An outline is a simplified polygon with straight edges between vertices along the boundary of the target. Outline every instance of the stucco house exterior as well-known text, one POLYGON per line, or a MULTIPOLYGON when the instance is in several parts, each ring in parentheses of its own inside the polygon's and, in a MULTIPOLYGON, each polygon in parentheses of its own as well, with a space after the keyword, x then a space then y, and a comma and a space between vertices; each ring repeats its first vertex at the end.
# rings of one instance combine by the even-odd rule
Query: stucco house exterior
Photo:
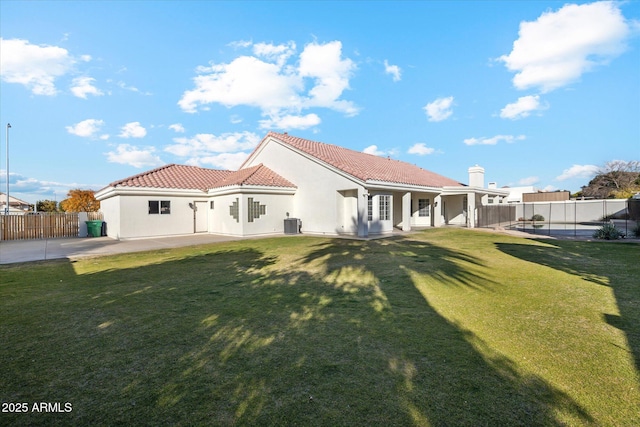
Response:
POLYGON ((478 207, 484 203, 501 203, 508 194, 507 190, 484 188, 484 169, 478 166, 469 168, 470 183, 466 185, 408 163, 355 151, 334 145, 309 140, 282 133, 269 132, 237 171, 225 171, 171 164, 111 183, 96 193, 107 225, 107 235, 117 239, 197 233, 209 233, 239 236, 252 236, 284 233, 284 219, 300 219, 300 232, 312 234, 368 236, 391 233, 395 229, 408 230, 419 227, 437 227, 445 225, 475 226, 478 207))

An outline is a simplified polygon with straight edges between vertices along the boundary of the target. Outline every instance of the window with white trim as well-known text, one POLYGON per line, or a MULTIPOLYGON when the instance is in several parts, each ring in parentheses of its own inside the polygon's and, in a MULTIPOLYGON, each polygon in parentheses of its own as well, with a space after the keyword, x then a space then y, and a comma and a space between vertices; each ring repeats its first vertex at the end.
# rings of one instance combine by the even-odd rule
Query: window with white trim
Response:
POLYGON ((367 219, 368 221, 372 221, 373 219, 373 197, 370 195, 368 195, 367 208, 367 219))

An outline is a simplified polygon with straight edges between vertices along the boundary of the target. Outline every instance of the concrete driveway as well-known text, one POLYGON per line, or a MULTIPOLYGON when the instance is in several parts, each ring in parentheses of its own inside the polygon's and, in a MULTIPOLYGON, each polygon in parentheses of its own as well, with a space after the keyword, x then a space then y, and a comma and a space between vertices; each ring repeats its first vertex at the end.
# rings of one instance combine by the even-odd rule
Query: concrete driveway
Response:
POLYGON ((67 238, 38 240, 0 241, 0 264, 5 264, 55 259, 73 259, 83 257, 125 253, 188 246, 212 243, 236 240, 240 240, 240 238, 207 234, 192 234, 178 236, 123 240, 115 240, 108 237, 86 238, 67 238))

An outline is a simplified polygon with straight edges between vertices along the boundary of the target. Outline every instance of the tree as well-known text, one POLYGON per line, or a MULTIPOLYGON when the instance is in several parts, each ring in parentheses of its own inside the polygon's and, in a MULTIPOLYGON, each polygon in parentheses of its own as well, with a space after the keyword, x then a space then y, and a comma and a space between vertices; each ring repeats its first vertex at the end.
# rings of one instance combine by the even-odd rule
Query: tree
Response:
POLYGON ((61 209, 66 212, 94 212, 100 210, 100 202, 95 199, 94 192, 93 190, 87 190, 76 189, 68 191, 67 199, 60 202, 61 209))
POLYGON ((58 210, 58 205, 56 201, 48 200, 39 200, 41 201, 37 201, 36 207, 38 212, 57 212, 58 210))
POLYGON ((606 163, 604 167, 599 169, 596 176, 589 182, 589 185, 583 188, 583 195, 586 197, 603 198, 627 198, 640 191, 640 161, 626 161, 615 160, 606 163))

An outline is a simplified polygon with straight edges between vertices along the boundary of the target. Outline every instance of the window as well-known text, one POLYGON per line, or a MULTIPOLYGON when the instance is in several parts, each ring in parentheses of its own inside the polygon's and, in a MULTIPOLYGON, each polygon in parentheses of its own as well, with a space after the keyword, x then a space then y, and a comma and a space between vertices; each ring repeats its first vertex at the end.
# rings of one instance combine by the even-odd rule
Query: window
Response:
POLYGON ((368 199, 367 214, 367 219, 368 221, 372 221, 373 219, 373 199, 371 195, 368 195, 368 199))
POLYGON ((379 220, 383 221, 388 220, 390 220, 390 206, 391 196, 389 195, 382 195, 380 196, 379 197, 379 220))
POLYGON ((149 215, 156 214, 167 215, 171 213, 171 201, 167 200, 149 200, 149 215))
POLYGON ((261 205, 259 201, 253 201, 255 200, 249 196, 248 201, 248 222, 254 222, 254 219, 259 219, 261 215, 266 215, 266 205, 261 205))
POLYGON ((157 201, 150 200, 148 203, 148 214, 170 214, 170 210, 171 202, 169 201, 157 201))
POLYGON ((430 215, 430 199, 419 199, 418 202, 418 216, 421 217, 429 217, 430 215))
POLYGON ((237 221, 235 222, 239 222, 239 199, 237 198, 233 201, 232 205, 229 206, 230 210, 230 215, 237 221))
POLYGON ((213 210, 214 208, 214 201, 210 201, 210 209, 213 210))

